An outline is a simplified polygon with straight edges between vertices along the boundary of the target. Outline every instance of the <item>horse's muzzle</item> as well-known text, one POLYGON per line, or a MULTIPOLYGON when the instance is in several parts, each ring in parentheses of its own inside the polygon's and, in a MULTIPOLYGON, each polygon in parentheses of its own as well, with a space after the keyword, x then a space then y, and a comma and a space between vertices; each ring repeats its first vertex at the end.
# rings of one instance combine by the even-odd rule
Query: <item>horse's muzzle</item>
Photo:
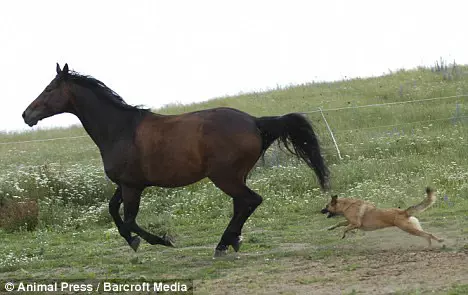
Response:
POLYGON ((38 123, 39 119, 34 115, 35 111, 29 111, 27 110, 23 112, 22 116, 25 123, 30 127, 32 127, 38 123))

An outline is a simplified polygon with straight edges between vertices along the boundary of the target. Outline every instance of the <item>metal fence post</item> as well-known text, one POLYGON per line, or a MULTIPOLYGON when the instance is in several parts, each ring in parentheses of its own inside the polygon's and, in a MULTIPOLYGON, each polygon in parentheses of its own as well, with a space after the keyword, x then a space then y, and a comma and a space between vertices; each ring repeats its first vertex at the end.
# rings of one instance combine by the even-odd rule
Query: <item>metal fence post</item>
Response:
POLYGON ((333 133, 325 117, 321 107, 319 107, 319 110, 325 123, 330 134, 335 147, 336 148, 339 159, 342 160, 341 154, 336 141, 333 133))

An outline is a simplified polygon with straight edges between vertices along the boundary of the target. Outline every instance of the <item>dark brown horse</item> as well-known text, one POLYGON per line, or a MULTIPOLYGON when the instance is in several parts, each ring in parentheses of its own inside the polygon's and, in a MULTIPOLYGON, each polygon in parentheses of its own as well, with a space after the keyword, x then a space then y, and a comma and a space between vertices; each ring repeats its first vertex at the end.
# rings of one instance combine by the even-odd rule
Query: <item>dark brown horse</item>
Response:
POLYGON ((241 230, 247 219, 262 202, 262 197, 247 187, 246 178, 258 159, 273 142, 278 139, 294 154, 303 159, 315 172, 322 188, 329 189, 328 170, 321 155, 319 144, 312 127, 301 114, 289 114, 282 116, 257 118, 235 109, 227 108, 218 108, 171 116, 158 115, 144 109, 126 104, 121 97, 101 82, 91 77, 69 71, 67 63, 62 70, 57 63, 56 76, 45 89, 27 108, 22 115, 26 124, 33 127, 39 120, 64 112, 75 114, 99 149, 107 176, 118 186, 109 204, 109 211, 121 235, 136 252, 140 242, 139 236, 151 244, 173 245, 169 238, 156 236, 140 228, 136 222, 142 191, 149 186, 172 187, 186 186, 207 177, 220 189, 233 198, 234 214, 215 250, 215 256, 224 255, 230 245, 238 252, 241 242, 241 230), (122 201, 124 205, 124 219, 118 214, 122 201), (132 231, 138 236, 131 236, 132 231))

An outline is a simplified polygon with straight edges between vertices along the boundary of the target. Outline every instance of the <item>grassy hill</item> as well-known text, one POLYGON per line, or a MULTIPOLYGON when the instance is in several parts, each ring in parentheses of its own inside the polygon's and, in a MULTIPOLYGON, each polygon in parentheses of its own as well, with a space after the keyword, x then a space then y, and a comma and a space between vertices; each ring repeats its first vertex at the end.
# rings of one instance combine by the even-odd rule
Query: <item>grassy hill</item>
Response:
POLYGON ((144 244, 135 255, 117 233, 107 211, 107 201, 113 193, 114 185, 106 179, 97 149, 82 128, 56 129, 16 134, 0 134, 0 200, 2 204, 25 199, 37 199, 39 206, 39 222, 36 231, 25 231, 21 222, 4 222, 0 237, 0 280, 65 277, 83 280, 99 278, 194 279, 198 291, 203 294, 222 293, 232 287, 245 293, 256 292, 268 293, 291 290, 304 294, 311 289, 333 293, 332 281, 342 286, 342 292, 374 292, 362 280, 374 255, 395 261, 406 280, 373 277, 373 284, 406 293, 435 290, 441 294, 468 291, 467 278, 459 275, 468 261, 465 253, 468 246, 468 155, 468 66, 452 66, 448 68, 403 70, 380 77, 333 82, 313 83, 217 99, 194 105, 171 105, 155 111, 167 115, 221 106, 234 107, 258 116, 305 112, 319 135, 332 175, 333 194, 370 200, 382 207, 407 207, 416 203, 424 196, 424 187, 429 184, 437 189, 438 199, 434 207, 420 216, 424 229, 446 238, 444 249, 426 253, 424 240, 395 230, 356 234, 345 240, 340 240, 340 231, 329 232, 322 230, 336 222, 317 213, 330 196, 321 193, 312 171, 303 164, 274 147, 269 150, 264 162, 260 161, 249 179, 249 186, 264 197, 264 201, 244 227, 245 242, 239 260, 211 261, 212 252, 232 213, 231 201, 206 180, 184 188, 170 189, 150 188, 145 191, 138 220, 142 226, 156 233, 168 232, 176 237, 178 249, 169 249, 144 244), (435 277, 432 267, 418 269, 417 279, 412 280, 414 267, 404 257, 413 251, 417 254, 417 263, 424 265, 433 261, 450 276, 435 277), (331 127, 341 154, 339 158, 322 116, 331 127), (43 141, 35 140, 74 137, 74 138, 43 141), (339 265, 331 274, 329 265, 339 265), (426 284, 414 283, 418 279, 426 284), (323 115, 316 110, 323 108, 323 115))

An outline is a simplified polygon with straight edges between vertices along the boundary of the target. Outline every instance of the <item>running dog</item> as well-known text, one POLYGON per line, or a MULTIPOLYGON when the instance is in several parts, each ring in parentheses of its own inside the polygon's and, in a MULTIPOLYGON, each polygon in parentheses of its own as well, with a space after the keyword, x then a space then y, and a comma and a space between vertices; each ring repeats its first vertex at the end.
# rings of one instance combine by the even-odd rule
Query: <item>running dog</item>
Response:
POLYGON ((331 200, 320 213, 328 214, 328 218, 338 215, 342 215, 347 219, 327 229, 332 230, 341 226, 346 226, 342 238, 345 238, 347 232, 354 229, 359 229, 369 231, 395 226, 413 235, 420 236, 426 239, 431 247, 431 239, 435 240, 443 243, 443 239, 437 237, 430 233, 424 231, 421 226, 418 220, 414 215, 422 212, 431 206, 436 201, 435 191, 428 187, 426 190, 427 197, 420 203, 405 210, 397 208, 382 209, 376 208, 374 204, 363 200, 347 198, 338 198, 337 195, 332 196, 331 200))

